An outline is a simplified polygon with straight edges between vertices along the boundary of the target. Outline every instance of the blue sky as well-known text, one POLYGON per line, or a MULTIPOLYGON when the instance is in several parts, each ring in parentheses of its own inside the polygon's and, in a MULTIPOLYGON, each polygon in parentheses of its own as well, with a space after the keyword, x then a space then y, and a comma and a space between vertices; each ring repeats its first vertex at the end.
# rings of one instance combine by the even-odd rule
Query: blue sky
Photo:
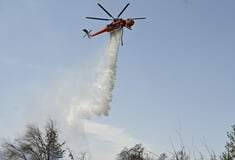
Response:
MULTIPOLYGON (((130 5, 121 17, 144 17, 148 19, 135 22, 132 31, 124 30, 124 46, 120 47, 117 65, 117 72, 110 113, 108 117, 93 116, 82 124, 84 128, 87 148, 95 159, 113 159, 122 147, 136 143, 142 143, 155 153, 167 152, 171 151, 171 140, 177 147, 181 144, 178 133, 180 129, 185 145, 191 147, 196 144, 203 152, 203 139, 206 139, 208 146, 218 154, 223 151, 226 139, 226 133, 234 122, 234 104, 235 90, 234 81, 235 35, 234 8, 235 2, 231 0, 154 0, 144 1, 136 0, 111 2, 106 0, 81 2, 77 0, 71 0, 67 1, 61 0, 42 1, 30 0, 11 1, 1 0, 0 5, 0 89, 0 138, 11 138, 23 132, 25 124, 32 121, 44 124, 47 115, 40 119, 28 114, 42 107, 38 102, 43 101, 43 94, 49 94, 53 97, 53 91, 72 81, 75 89, 68 95, 81 96, 79 90, 86 79, 80 78, 92 76, 91 67, 97 61, 97 56, 103 52, 108 44, 109 34, 104 34, 89 40, 83 38, 82 28, 97 30, 104 26, 107 22, 87 20, 85 16, 108 17, 96 4, 100 3, 115 16, 129 1, 130 5), (74 74, 76 71, 76 77, 70 76, 74 74)), ((60 104, 58 111, 66 111, 67 104, 60 104)))

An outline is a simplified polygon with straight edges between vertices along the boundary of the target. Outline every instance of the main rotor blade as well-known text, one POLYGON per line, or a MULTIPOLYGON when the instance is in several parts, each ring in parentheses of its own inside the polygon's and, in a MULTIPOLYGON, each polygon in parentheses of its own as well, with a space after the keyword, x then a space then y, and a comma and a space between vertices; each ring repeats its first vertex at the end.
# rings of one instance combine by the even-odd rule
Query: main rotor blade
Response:
POLYGON ((108 14, 111 18, 115 19, 104 7, 100 4, 98 2, 98 6, 103 9, 103 11, 107 12, 105 13, 108 14))
POLYGON ((129 5, 129 3, 128 3, 119 14, 117 17, 118 19, 121 15, 126 9, 129 5))
POLYGON ((109 21, 114 20, 112 19, 101 18, 91 17, 85 17, 88 19, 100 20, 109 21))
POLYGON ((130 18, 134 20, 138 20, 147 19, 144 17, 140 17, 142 18, 130 18))

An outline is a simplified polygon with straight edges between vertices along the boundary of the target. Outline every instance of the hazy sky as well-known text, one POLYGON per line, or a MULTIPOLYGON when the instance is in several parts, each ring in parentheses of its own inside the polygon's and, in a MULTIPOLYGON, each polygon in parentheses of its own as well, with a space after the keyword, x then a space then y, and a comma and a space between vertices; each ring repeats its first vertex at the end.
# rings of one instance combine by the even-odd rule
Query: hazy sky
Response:
MULTIPOLYGON (((146 20, 136 21, 132 31, 124 30, 124 46, 120 47, 117 65, 117 72, 110 113, 108 117, 91 116, 89 120, 82 121, 80 125, 74 127, 80 128, 79 135, 83 142, 78 142, 78 148, 86 148, 91 154, 90 158, 101 160, 114 159, 124 146, 130 147, 136 143, 141 143, 156 154, 172 151, 172 142, 177 149, 181 144, 179 136, 179 131, 183 138, 184 145, 192 149, 194 145, 204 152, 206 150, 203 146, 204 138, 209 148, 220 154, 223 150, 227 139, 226 134, 234 123, 235 101, 235 62, 235 33, 234 10, 235 0, 155 0, 143 1, 137 0, 123 1, 111 1, 106 0, 94 1, 61 0, 0 0, 0 118, 0 138, 12 138, 24 132, 26 123, 34 122, 44 125, 47 118, 60 118, 59 122, 63 120, 71 106, 68 96, 84 101, 84 93, 89 86, 89 82, 95 74, 94 69, 108 44, 109 34, 105 33, 92 39, 83 39, 83 28, 91 29, 96 31, 108 23, 104 21, 86 20, 86 16, 109 18, 96 4, 101 3, 115 17, 129 1, 130 5, 121 17, 146 17, 146 20), (50 108, 53 104, 60 107, 50 108)), ((75 131, 71 137, 76 137, 75 131)))

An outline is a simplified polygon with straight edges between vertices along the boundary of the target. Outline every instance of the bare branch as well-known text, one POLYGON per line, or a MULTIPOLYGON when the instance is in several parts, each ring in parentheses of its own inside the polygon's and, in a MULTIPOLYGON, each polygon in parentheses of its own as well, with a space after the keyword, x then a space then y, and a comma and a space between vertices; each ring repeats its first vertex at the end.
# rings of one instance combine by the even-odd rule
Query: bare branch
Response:
POLYGON ((65 143, 65 142, 60 143, 58 140, 59 135, 58 132, 55 127, 55 124, 51 119, 47 124, 45 128, 45 134, 43 134, 37 126, 33 125, 32 124, 27 126, 26 132, 22 138, 19 138, 14 141, 14 143, 6 143, 3 145, 3 149, 4 157, 9 160, 41 160, 58 159, 63 158, 65 150, 63 149, 62 148, 65 143))

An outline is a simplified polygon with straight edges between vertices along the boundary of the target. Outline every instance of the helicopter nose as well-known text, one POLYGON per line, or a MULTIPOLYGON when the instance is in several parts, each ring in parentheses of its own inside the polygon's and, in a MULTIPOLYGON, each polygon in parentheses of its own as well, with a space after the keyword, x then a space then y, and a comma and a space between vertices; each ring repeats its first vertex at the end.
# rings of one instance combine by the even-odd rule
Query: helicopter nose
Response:
POLYGON ((129 27, 130 26, 134 25, 134 21, 130 19, 128 23, 129 27))

